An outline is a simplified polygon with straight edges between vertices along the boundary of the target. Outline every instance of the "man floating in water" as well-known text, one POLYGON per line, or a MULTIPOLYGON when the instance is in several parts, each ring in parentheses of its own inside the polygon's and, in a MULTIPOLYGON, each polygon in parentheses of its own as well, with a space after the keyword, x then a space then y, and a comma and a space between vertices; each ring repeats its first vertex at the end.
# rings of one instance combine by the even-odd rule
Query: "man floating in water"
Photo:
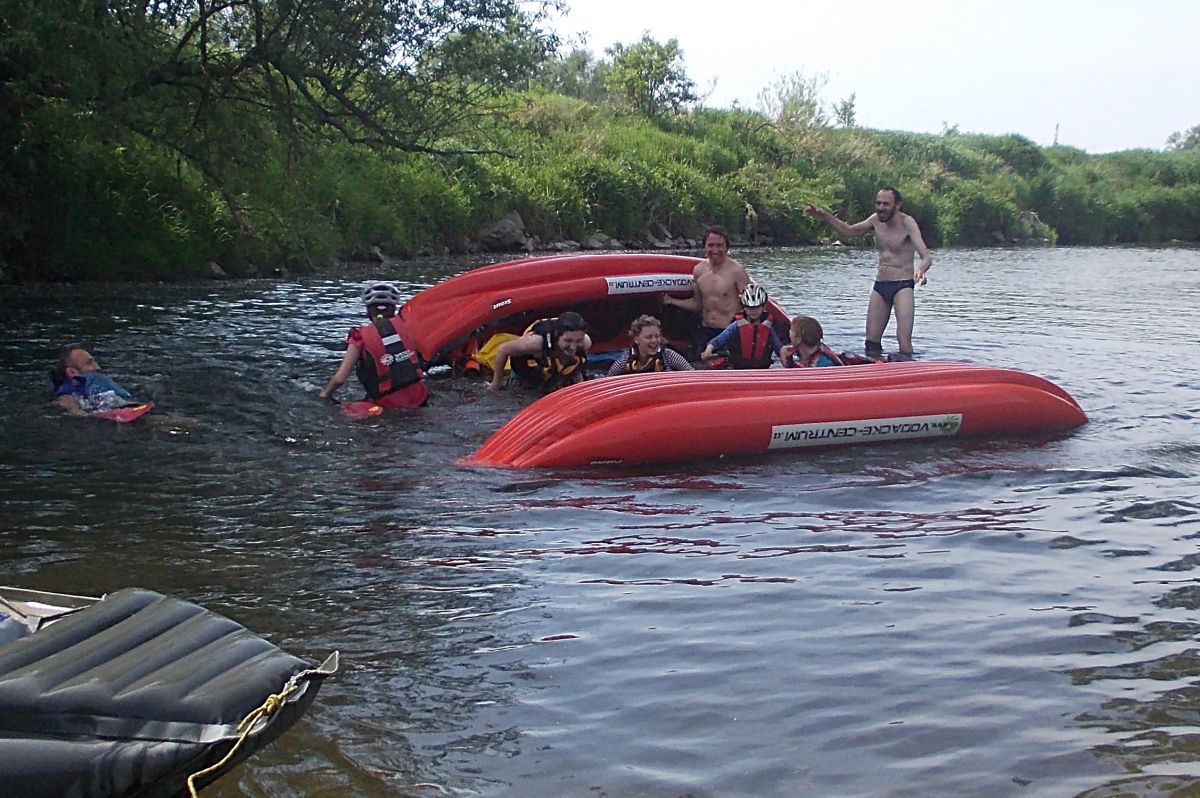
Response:
POLYGON ((81 416, 96 412, 111 411, 138 404, 131 394, 101 371, 99 364, 89 351, 78 345, 70 345, 61 351, 57 365, 50 373, 55 390, 53 402, 70 414, 81 416))

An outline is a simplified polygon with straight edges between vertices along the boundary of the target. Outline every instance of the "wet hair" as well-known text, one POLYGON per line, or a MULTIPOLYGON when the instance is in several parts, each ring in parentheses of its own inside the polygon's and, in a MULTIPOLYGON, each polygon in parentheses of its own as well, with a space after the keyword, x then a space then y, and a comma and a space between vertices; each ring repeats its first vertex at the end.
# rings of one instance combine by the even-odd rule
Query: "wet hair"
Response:
POLYGON ((662 324, 658 318, 648 314, 643 314, 635 319, 631 324, 629 331, 631 338, 635 338, 647 327, 653 326, 661 328, 662 324))
POLYGON ((48 372, 50 378, 56 390, 67 378, 66 369, 71 366, 71 356, 73 352, 85 348, 79 344, 72 344, 62 348, 59 352, 55 367, 48 372))
POLYGON ((801 315, 793 318, 791 322, 791 335, 807 346, 817 346, 823 338, 823 329, 819 322, 811 317, 801 315))
POLYGON ((892 193, 894 198, 894 202, 898 207, 902 202, 902 198, 901 194, 898 189, 890 186, 886 186, 882 188, 881 187, 880 191, 888 191, 892 193))
POLYGON ((579 313, 572 311, 567 311, 558 316, 555 323, 555 338, 565 332, 571 331, 586 332, 588 326, 586 321, 579 313))
POLYGON ((702 241, 706 244, 707 238, 711 235, 719 235, 724 241, 727 248, 729 245, 729 237, 727 232, 723 226, 719 225, 712 225, 707 227, 702 241))

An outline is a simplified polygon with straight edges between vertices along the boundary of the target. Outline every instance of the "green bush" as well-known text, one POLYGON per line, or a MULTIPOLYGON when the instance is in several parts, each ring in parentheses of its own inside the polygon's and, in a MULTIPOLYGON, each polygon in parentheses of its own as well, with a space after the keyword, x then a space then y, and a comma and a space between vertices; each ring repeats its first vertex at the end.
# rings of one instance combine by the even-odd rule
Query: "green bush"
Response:
POLYGON ((87 278, 108 280, 184 278, 199 275, 208 260, 219 258, 232 241, 232 231, 216 200, 199 176, 159 151, 140 143, 116 144, 99 140, 87 125, 46 110, 45 136, 24 140, 16 159, 27 161, 31 184, 22 188, 26 227, 20 240, 20 251, 29 257, 15 260, 16 272, 20 278, 48 280, 87 278))
MULTIPOLYGON (((1096 156, 1068 147, 1041 148, 1022 136, 936 135, 862 129, 819 129, 802 141, 754 111, 705 109, 649 120, 629 111, 539 92, 514 96, 510 116, 494 116, 481 131, 497 150, 440 155, 392 152, 341 141, 285 138, 267 122, 238 133, 228 152, 208 163, 221 174, 197 171, 184 156, 143 139, 120 138, 90 115, 70 112, 66 106, 42 105, 4 132, 0 184, 0 266, 19 279, 172 279, 200 275, 209 260, 236 274, 263 273, 280 265, 301 270, 376 246, 399 256, 430 249, 464 250, 477 226, 516 209, 531 234, 545 241, 583 239, 597 230, 633 243, 667 232, 696 238, 707 224, 721 223, 736 236, 764 236, 781 245, 829 240, 829 227, 802 215, 803 205, 815 202, 853 223, 872 214, 878 189, 896 185, 930 245, 991 245, 1030 234, 1021 212, 1034 211, 1063 244, 1200 240, 1200 150, 1134 151, 1096 156)), ((462 143, 447 138, 442 145, 451 150, 462 143)), ((186 121, 177 108, 167 120, 186 121)))

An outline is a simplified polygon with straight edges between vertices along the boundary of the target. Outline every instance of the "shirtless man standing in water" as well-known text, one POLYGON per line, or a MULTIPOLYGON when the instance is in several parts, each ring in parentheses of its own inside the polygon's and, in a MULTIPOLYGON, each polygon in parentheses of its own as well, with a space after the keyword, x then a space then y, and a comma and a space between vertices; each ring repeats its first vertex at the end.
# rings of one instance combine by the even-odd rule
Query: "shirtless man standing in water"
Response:
POLYGON ((900 191, 886 186, 876 195, 875 214, 857 224, 849 225, 824 209, 811 205, 805 206, 804 213, 823 220, 842 236, 851 237, 858 236, 874 230, 879 252, 879 265, 869 302, 866 325, 865 351, 868 357, 882 356, 882 335, 886 329, 893 307, 897 323, 897 339, 901 359, 911 359, 913 350, 911 337, 914 323, 915 308, 914 287, 926 283, 925 275, 933 261, 916 222, 911 216, 900 211, 901 201, 900 191), (913 254, 919 254, 921 259, 915 271, 913 267, 913 254))
POLYGON ((712 338, 721 333, 741 310, 740 294, 751 281, 744 266, 728 256, 729 240, 725 228, 715 225, 707 229, 704 239, 706 259, 697 264, 693 272, 693 295, 686 299, 677 299, 668 294, 662 295, 662 303, 699 313, 702 319, 693 340, 693 358, 697 358, 712 338))

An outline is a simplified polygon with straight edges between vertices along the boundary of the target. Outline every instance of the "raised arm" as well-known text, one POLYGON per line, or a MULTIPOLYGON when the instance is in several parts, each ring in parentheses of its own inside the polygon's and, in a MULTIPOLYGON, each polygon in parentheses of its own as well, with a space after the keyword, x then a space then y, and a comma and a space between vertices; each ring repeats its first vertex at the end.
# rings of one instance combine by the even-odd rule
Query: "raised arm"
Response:
POLYGON ((847 237, 854 237, 862 235, 872 230, 876 218, 875 214, 862 221, 852 225, 846 223, 827 210, 813 205, 807 205, 804 210, 805 214, 811 217, 822 219, 841 235, 847 237))

